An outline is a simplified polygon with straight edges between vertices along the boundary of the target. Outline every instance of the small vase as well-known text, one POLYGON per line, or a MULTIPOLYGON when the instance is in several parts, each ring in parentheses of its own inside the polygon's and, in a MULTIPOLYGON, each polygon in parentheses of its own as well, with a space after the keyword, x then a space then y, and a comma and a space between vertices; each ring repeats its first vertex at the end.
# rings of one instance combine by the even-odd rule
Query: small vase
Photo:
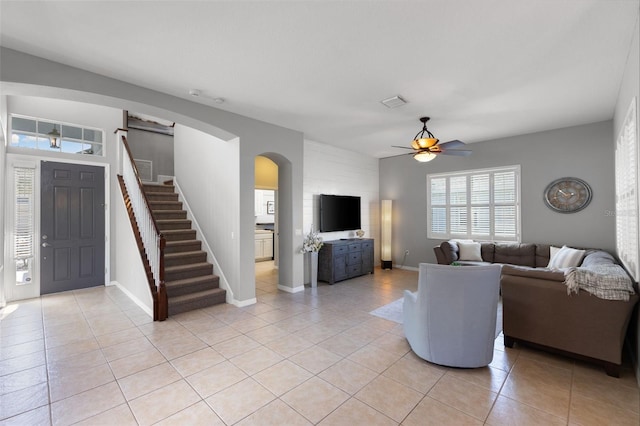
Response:
POLYGON ((313 251, 311 252, 310 253, 310 283, 312 288, 316 288, 317 287, 317 283, 318 261, 318 252, 313 251))

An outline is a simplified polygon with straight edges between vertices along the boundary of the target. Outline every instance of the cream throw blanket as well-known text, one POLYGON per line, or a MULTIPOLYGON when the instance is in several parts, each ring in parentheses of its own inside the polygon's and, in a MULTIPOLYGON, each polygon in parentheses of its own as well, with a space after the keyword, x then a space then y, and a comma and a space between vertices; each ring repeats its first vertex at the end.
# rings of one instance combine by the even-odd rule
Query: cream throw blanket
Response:
POLYGON ((628 301, 630 295, 635 294, 632 281, 626 272, 620 265, 612 264, 599 264, 597 265, 590 265, 589 268, 570 268, 565 274, 565 283, 567 286, 567 294, 578 293, 580 288, 599 298, 610 300, 617 300, 628 301))

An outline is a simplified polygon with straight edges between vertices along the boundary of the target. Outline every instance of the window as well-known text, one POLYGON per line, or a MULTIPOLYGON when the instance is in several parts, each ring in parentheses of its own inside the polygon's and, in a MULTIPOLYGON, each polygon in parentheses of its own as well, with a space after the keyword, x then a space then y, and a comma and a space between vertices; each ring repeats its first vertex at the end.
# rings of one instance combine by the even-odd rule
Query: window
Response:
POLYGON ((19 284, 27 284, 31 282, 31 270, 34 253, 34 223, 35 217, 34 213, 35 197, 34 189, 35 173, 35 169, 26 167, 14 167, 14 190, 15 196, 14 219, 14 258, 16 262, 16 282, 19 284))
POLYGON ((11 115, 11 140, 9 146, 41 150, 52 152, 60 152, 89 155, 103 155, 103 134, 102 130, 89 128, 63 123, 15 115, 11 115), (52 148, 50 144, 49 135, 54 129, 60 133, 60 148, 52 148))
POLYGON ((428 238, 436 239, 463 238, 482 240, 509 241, 520 241, 520 166, 508 166, 508 167, 427 175, 428 238))
POLYGON ((616 223, 616 238, 617 254, 633 278, 637 281, 640 276, 640 266, 638 259, 640 248, 640 231, 638 225, 638 176, 639 170, 638 159, 638 139, 636 117, 636 99, 634 98, 631 103, 617 140, 615 154, 615 179, 616 209, 615 213, 616 223))

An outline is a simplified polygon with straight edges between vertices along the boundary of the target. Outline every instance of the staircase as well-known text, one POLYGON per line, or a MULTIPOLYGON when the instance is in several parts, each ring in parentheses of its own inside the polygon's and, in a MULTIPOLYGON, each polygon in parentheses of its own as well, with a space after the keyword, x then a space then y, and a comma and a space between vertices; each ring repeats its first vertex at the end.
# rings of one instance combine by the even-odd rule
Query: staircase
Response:
POLYGON ((213 274, 213 265, 207 262, 207 253, 201 250, 201 241, 196 238, 196 231, 192 229, 190 220, 186 219, 187 212, 183 210, 174 186, 170 184, 144 184, 144 191, 148 200, 152 214, 159 228, 166 240, 164 261, 165 269, 165 283, 168 302, 168 312, 169 316, 196 309, 226 302, 226 290, 219 288, 219 277, 213 274))

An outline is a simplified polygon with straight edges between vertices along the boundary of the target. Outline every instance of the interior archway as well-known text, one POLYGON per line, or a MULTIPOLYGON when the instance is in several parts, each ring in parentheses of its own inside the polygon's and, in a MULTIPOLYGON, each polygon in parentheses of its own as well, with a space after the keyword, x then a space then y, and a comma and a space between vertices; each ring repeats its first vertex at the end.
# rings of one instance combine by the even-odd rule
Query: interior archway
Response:
POLYGON ((255 285, 256 299, 263 295, 277 292, 279 281, 278 267, 279 255, 278 245, 279 241, 278 235, 279 225, 278 220, 279 214, 278 191, 278 165, 267 157, 259 155, 255 157, 255 195, 254 200, 255 222, 255 285))
MULTIPOLYGON (((293 283, 293 256, 287 255, 292 249, 290 242, 294 232, 293 225, 293 198, 292 163, 283 155, 271 152, 256 155, 256 162, 261 164, 262 169, 255 173, 261 173, 267 170, 271 180, 262 180, 263 186, 276 188, 274 220, 274 266, 278 269, 272 273, 277 281, 276 289, 288 292, 295 291, 293 287, 287 283, 293 283)), ((261 295, 256 287, 256 296, 261 295)), ((265 175, 260 178, 257 174, 256 178, 264 179, 265 175)), ((256 278, 256 285, 259 279, 256 278)))

